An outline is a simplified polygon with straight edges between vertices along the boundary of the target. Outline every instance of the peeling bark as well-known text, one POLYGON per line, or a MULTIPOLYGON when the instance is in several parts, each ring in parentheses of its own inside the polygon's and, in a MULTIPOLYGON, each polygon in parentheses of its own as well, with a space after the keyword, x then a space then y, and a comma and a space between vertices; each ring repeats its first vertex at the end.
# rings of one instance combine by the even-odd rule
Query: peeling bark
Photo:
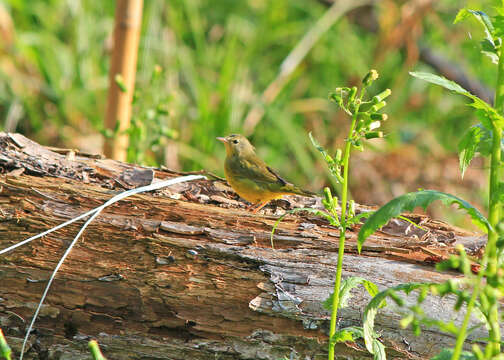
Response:
MULTIPOLYGON (((275 203, 256 215, 244 210, 245 205, 219 178, 180 184, 168 189, 130 197, 104 210, 88 228, 58 274, 31 337, 26 358, 88 359, 86 343, 92 337, 98 340, 103 351, 110 359, 324 359, 326 355, 329 313, 321 306, 332 290, 336 267, 338 230, 323 220, 309 215, 288 215, 280 225, 275 236, 275 251, 270 247, 270 230, 279 216, 292 206, 321 207, 320 201, 295 196, 275 203)), ((178 173, 165 170, 149 169, 66 150, 51 151, 17 134, 0 134, 0 250, 90 210, 125 189, 148 184, 154 179, 174 178, 178 173)), ((349 230, 343 276, 361 276, 376 283, 380 289, 411 281, 441 281, 457 275, 434 271, 433 263, 453 252, 454 244, 461 242, 475 255, 485 243, 485 238, 412 213, 410 218, 428 231, 420 230, 401 220, 394 221, 367 240, 362 255, 356 253, 357 228, 349 230)), ((24 333, 53 268, 81 225, 80 221, 0 257, 0 324, 15 351, 19 351, 24 333)), ((433 329, 426 329, 419 338, 399 327, 397 310, 390 306, 379 312, 376 323, 391 359, 423 359, 454 343, 454 339, 433 329)), ((348 307, 340 311, 339 326, 360 325, 363 310, 370 298, 363 290, 356 289, 348 307)), ((450 319, 453 299, 429 297, 424 304, 426 310, 435 317, 450 319)), ((338 359, 371 358, 361 343, 337 344, 338 359)))

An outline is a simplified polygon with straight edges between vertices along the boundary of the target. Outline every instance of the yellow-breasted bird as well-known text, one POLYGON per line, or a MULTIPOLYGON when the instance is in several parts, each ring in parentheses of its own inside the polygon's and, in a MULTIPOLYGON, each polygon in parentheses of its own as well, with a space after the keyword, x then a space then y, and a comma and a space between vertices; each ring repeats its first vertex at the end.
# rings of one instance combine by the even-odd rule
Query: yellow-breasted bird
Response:
POLYGON ((257 206, 253 212, 255 213, 263 207, 271 200, 280 198, 284 195, 291 194, 296 194, 306 196, 314 196, 314 193, 304 190, 288 182, 282 178, 255 154, 255 149, 244 136, 237 134, 233 134, 226 137, 218 137, 217 139, 224 143, 227 155, 225 161, 225 175, 229 184, 241 197, 257 206))

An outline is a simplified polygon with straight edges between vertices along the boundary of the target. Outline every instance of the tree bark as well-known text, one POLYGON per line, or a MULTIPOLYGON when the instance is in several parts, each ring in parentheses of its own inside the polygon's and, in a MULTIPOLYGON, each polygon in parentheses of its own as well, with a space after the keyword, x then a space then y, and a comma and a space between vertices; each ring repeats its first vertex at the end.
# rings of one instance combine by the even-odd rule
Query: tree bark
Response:
MULTIPOLYGON (((288 215, 281 223, 275 235, 275 251, 270 247, 270 232, 279 215, 292 206, 320 207, 320 200, 293 196, 267 207, 259 214, 252 214, 222 180, 212 179, 181 184, 152 193, 135 195, 108 208, 90 225, 58 274, 35 326, 25 358, 88 359, 87 340, 96 338, 108 359, 323 359, 326 355, 329 313, 321 306, 332 290, 336 266, 338 230, 319 218, 308 215, 288 215)), ((180 174, 168 170, 150 169, 83 154, 70 150, 44 148, 20 135, 0 133, 0 250, 94 208, 125 189, 145 185, 156 179, 175 177, 180 174)), ((443 274, 434 270, 433 263, 453 252, 454 244, 462 243, 474 254, 486 243, 479 235, 454 228, 421 215, 408 216, 428 231, 420 230, 401 220, 392 222, 367 240, 362 255, 356 253, 357 228, 349 230, 343 276, 360 276, 374 282, 382 289, 402 283, 421 281, 443 281, 458 274, 443 274)), ((0 324, 14 350, 19 352, 24 334, 52 270, 82 224, 78 222, 0 257, 0 324)), ((454 342, 453 338, 434 329, 425 329, 419 338, 399 326, 400 312, 390 304, 379 312, 375 325, 391 359, 427 359, 454 342)), ((340 311, 339 326, 361 325, 362 312, 370 299, 363 289, 356 289, 347 307, 340 311)), ((453 298, 428 297, 424 304, 425 311, 437 318, 446 319, 460 316, 452 312, 453 298)), ((361 342, 336 344, 339 359, 372 359, 361 342)), ((484 332, 474 332, 473 338, 484 337, 484 332)))

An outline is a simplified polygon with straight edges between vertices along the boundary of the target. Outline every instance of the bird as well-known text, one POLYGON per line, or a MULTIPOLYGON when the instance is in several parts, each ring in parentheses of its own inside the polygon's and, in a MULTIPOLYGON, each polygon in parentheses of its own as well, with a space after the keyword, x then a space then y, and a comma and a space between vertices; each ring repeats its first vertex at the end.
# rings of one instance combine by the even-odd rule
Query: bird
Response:
POLYGON ((252 204, 249 208, 255 208, 252 213, 256 213, 262 208, 271 200, 280 198, 284 195, 295 194, 312 197, 317 194, 300 188, 288 182, 281 177, 261 159, 256 155, 254 146, 248 140, 245 136, 238 134, 232 134, 225 137, 217 137, 218 140, 224 143, 226 152, 226 157, 224 165, 224 170, 226 178, 229 184, 238 195, 252 204))

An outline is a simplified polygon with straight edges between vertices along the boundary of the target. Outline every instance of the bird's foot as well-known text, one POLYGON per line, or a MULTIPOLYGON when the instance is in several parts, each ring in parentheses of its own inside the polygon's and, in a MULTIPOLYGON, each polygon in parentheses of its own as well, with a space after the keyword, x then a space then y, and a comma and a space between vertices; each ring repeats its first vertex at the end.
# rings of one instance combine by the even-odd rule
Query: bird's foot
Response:
POLYGON ((252 213, 256 213, 266 205, 269 201, 267 201, 265 202, 253 204, 247 207, 247 210, 252 210, 252 213))

